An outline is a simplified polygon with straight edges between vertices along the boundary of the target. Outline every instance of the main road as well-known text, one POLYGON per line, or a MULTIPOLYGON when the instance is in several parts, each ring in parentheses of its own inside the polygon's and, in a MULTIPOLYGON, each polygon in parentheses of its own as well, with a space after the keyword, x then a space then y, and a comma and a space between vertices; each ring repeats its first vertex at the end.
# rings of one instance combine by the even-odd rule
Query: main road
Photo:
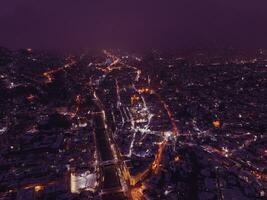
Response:
POLYGON ((97 149, 97 162, 99 169, 100 174, 99 178, 100 188, 100 194, 103 200, 125 200, 129 199, 128 185, 123 174, 124 166, 119 152, 114 141, 112 133, 106 121, 105 112, 103 105, 100 100, 94 92, 94 98, 97 110, 94 114, 93 120, 94 122, 94 133, 95 141, 97 149))

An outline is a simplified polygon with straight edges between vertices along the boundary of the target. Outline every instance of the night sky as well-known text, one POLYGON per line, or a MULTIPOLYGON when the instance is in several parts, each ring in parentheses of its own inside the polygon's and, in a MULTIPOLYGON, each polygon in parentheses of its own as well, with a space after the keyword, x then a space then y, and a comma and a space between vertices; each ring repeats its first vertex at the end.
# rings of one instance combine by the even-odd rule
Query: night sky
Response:
POLYGON ((38 48, 68 48, 101 47, 170 48, 213 47, 233 47, 242 48, 267 47, 267 0, 104 0, 1 0, 0 5, 0 46, 11 48, 21 48, 25 47, 38 48))

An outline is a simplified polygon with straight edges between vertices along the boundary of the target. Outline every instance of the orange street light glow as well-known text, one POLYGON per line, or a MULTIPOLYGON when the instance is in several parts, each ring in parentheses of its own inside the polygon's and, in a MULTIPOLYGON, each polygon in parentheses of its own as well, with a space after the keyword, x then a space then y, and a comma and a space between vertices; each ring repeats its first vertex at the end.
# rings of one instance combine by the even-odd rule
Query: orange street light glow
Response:
POLYGON ((44 189, 44 187, 40 185, 36 185, 34 188, 35 192, 39 192, 44 189))
POLYGON ((221 127, 221 122, 218 120, 214 121, 212 123, 214 127, 219 128, 221 127))

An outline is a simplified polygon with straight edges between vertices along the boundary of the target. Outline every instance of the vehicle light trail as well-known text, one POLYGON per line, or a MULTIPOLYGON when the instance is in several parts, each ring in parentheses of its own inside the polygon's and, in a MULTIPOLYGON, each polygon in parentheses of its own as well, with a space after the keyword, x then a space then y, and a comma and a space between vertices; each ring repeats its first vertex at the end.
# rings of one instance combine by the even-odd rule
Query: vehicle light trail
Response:
POLYGON ((157 175, 159 173, 161 160, 162 160, 163 152, 165 148, 165 146, 167 142, 165 139, 164 141, 159 144, 159 147, 158 152, 152 165, 152 171, 157 175))

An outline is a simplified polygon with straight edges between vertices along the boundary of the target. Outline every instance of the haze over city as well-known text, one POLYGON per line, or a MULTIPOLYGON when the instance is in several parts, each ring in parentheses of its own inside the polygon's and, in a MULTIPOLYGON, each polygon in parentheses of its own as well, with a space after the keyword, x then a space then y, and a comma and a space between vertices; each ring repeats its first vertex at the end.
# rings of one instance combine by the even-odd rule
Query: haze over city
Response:
POLYGON ((0 8, 0 22, 1 26, 0 41, 0 45, 12 48, 38 48, 38 49, 63 47, 68 48, 89 48, 103 46, 137 48, 172 48, 176 49, 191 48, 209 48, 232 47, 236 48, 245 47, 262 48, 267 46, 267 38, 266 40, 267 29, 266 25, 267 21, 266 11, 267 7, 267 2, 263 0, 206 0, 202 1, 188 0, 172 0, 168 1, 156 0, 142 0, 130 1, 116 0, 112 1, 98 0, 59 0, 55 1, 51 0, 42 1, 26 0, 2 0, 0 8))

